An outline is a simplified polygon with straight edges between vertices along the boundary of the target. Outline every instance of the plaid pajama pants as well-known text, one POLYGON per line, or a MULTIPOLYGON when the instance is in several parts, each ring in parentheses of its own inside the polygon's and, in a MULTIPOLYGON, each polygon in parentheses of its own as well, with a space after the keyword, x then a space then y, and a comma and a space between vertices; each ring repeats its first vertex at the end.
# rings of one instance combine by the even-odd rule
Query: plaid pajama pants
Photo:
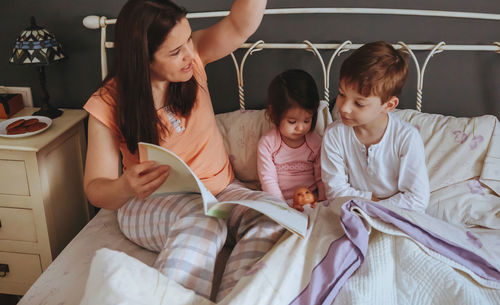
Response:
MULTIPOLYGON (((149 250, 159 253, 153 266, 169 278, 194 291, 199 295, 208 298, 211 293, 216 257, 224 245, 228 232, 231 239, 235 241, 235 245, 227 262, 221 282, 217 300, 221 299, 228 294, 240 278, 244 276, 257 261, 271 248, 284 232, 282 227, 265 216, 251 209, 236 205, 227 221, 204 215, 203 205, 200 196, 196 194, 177 194, 163 197, 154 197, 141 200, 133 198, 118 210, 118 220, 121 230, 128 239, 149 250)), ((268 194, 258 191, 253 191, 238 182, 233 182, 217 196, 218 200, 223 201, 241 199, 255 200, 270 198, 268 194)))

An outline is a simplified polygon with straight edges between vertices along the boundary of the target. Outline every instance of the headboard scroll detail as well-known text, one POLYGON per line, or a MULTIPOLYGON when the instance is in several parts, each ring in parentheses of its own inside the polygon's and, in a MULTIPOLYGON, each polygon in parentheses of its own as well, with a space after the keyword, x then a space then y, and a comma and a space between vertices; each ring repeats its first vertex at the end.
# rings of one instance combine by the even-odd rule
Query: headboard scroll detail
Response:
MULTIPOLYGON (((329 89, 331 65, 336 57, 346 51, 358 48, 364 44, 355 44, 348 40, 341 43, 315 43, 305 40, 301 43, 267 43, 260 40, 253 43, 245 43, 239 48, 248 49, 239 64, 233 53, 231 53, 237 76, 239 102, 241 111, 245 111, 244 86, 243 71, 247 58, 255 52, 265 49, 304 49, 313 53, 320 62, 323 75, 323 94, 326 101, 330 102, 329 89), (319 49, 326 50, 334 50, 326 67, 319 49)), ((296 14, 379 14, 425 16, 436 17, 495 20, 500 20, 500 14, 448 11, 401 9, 363 8, 283 8, 281 9, 266 9, 265 15, 296 14)), ((468 45, 448 45, 443 41, 436 44, 408 44, 401 41, 393 45, 397 49, 402 48, 410 55, 415 64, 417 75, 416 110, 421 111, 422 106, 423 86, 424 75, 430 59, 434 55, 446 50, 459 51, 492 51, 500 54, 500 42, 494 42, 490 44, 468 45), (429 51, 421 67, 413 51, 429 51)), ((113 42, 107 41, 106 32, 107 25, 115 24, 117 19, 109 19, 104 16, 88 16, 83 19, 84 26, 90 29, 101 29, 100 49, 101 53, 101 75, 103 80, 107 74, 107 65, 106 48, 113 48, 113 42)), ((222 17, 228 15, 228 11, 190 13, 186 16, 191 19, 222 17)))

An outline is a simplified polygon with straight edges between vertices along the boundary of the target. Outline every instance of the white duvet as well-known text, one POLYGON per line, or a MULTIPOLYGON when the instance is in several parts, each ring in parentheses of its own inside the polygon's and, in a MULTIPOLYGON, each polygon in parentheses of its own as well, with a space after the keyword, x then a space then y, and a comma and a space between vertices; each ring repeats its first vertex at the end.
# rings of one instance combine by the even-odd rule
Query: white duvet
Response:
MULTIPOLYGON (((365 261, 339 292, 333 304, 500 304, 500 281, 493 281, 484 279, 462 265, 424 246, 395 227, 377 219, 364 215, 364 219, 368 221, 372 227, 368 251, 365 261)), ((438 229, 440 221, 436 219, 433 230, 442 235, 447 235, 465 233, 465 236, 476 236, 480 239, 470 241, 471 245, 462 242, 463 247, 474 252, 474 248, 479 249, 478 240, 488 243, 488 247, 480 247, 486 251, 482 255, 487 258, 498 270, 500 262, 500 232, 492 230, 485 231, 480 229, 472 233, 466 227, 460 230, 445 232, 447 228, 438 229), (496 244, 490 242, 496 240, 496 244)), ((425 220, 411 219, 417 223, 425 223, 425 220)), ((457 238, 453 241, 458 244, 461 238, 457 238)), ((410 216, 408 211, 405 216, 410 216)))
MULTIPOLYGON (((332 204, 328 207, 320 205, 311 216, 315 225, 311 229, 306 239, 289 234, 283 237, 279 244, 241 280, 230 294, 218 304, 391 304, 500 304, 500 281, 492 281, 479 276, 463 265, 447 258, 424 246, 395 227, 365 213, 360 210, 365 223, 362 228, 370 232, 367 251, 360 264, 353 269, 354 273, 348 274, 347 281, 334 279, 336 287, 321 286, 323 290, 318 297, 307 299, 298 297, 310 285, 312 273, 318 264, 323 262, 332 242, 345 235, 339 217, 339 204, 332 204), (324 290, 339 290, 328 297, 324 290)), ((162 276, 158 271, 122 253, 109 250, 99 250, 93 260, 85 294, 81 304, 214 304, 162 276)), ((466 238, 450 236, 454 243, 460 243, 469 250, 490 261, 495 268, 500 262, 500 250, 473 246, 478 240, 472 240, 469 244, 466 238)), ((500 242, 500 237, 497 232, 492 238, 500 242)), ((423 222, 417 218, 412 219, 408 213, 412 222, 423 222)))
POLYGON ((461 304, 500 304, 500 290, 487 288, 475 282, 472 278, 429 254, 414 242, 405 237, 394 235, 385 234, 375 230, 372 234, 368 254, 363 264, 342 288, 333 303, 337 305, 366 304, 382 304, 386 305, 407 304, 421 305, 426 304, 456 305, 461 304))

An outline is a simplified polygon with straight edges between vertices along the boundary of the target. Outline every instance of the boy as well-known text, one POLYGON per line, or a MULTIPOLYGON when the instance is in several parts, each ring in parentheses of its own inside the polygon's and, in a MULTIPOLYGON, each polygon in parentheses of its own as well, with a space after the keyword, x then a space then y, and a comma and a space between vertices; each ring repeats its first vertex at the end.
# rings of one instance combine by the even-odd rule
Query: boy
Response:
POLYGON ((388 204, 399 207, 424 212, 428 204, 430 194, 423 142, 416 128, 391 113, 399 103, 398 95, 400 94, 406 79, 408 71, 407 63, 403 53, 394 49, 388 42, 373 42, 363 46, 351 54, 342 64, 339 79, 340 86, 336 104, 341 119, 334 122, 327 129, 324 136, 321 155, 322 179, 325 186, 327 199, 331 200, 338 197, 353 196, 372 200, 382 204, 388 204))

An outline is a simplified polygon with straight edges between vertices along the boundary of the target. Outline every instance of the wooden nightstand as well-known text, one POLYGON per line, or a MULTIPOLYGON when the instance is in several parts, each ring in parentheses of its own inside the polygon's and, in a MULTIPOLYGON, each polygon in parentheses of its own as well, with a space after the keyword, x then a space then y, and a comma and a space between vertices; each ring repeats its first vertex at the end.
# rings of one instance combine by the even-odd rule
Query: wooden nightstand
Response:
MULTIPOLYGON (((63 115, 53 120, 52 126, 42 133, 30 137, 20 138, 0 138, 0 270, 8 265, 9 272, 4 274, 0 271, 0 293, 23 295, 43 271, 89 220, 89 210, 83 187, 83 175, 86 147, 86 141, 83 120, 88 116, 84 110, 65 109, 63 115)), ((30 115, 37 109, 33 108, 24 108, 17 116, 30 115)))

